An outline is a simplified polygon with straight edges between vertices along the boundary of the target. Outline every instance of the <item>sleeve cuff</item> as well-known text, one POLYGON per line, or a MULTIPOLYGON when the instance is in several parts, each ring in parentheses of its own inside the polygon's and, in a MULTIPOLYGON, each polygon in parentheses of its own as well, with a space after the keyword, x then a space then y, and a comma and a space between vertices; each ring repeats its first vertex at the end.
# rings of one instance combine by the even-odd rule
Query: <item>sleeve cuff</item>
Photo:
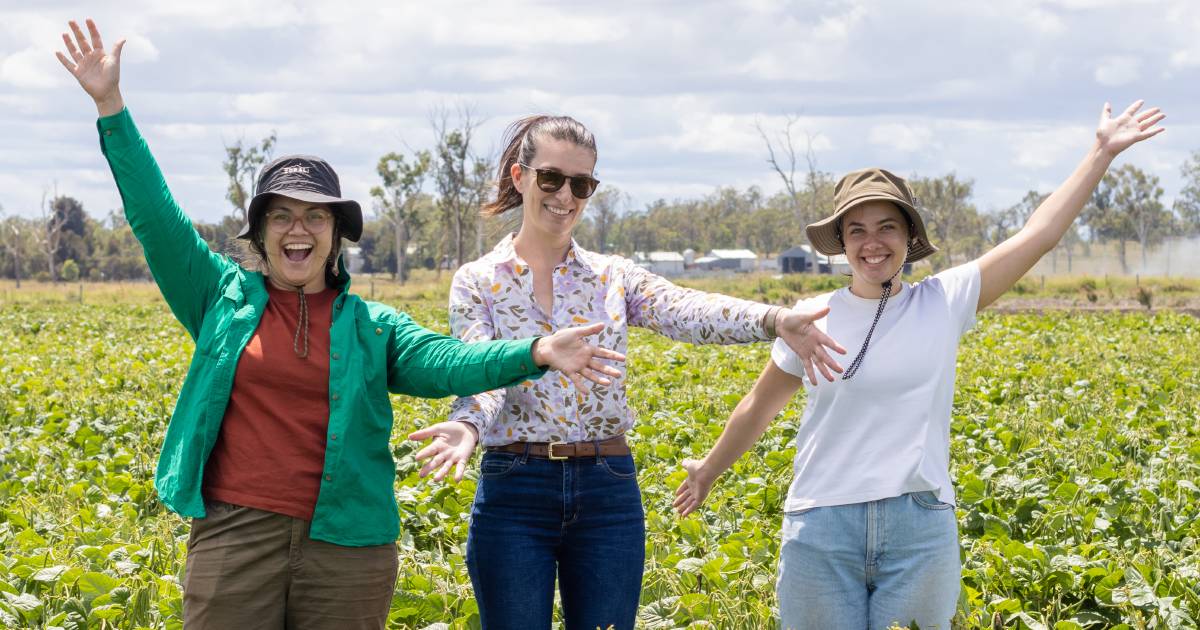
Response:
POLYGON ((119 149, 135 143, 140 139, 140 135, 129 113, 128 108, 124 108, 118 113, 110 116, 102 117, 97 120, 97 127, 102 151, 106 153, 111 149, 119 149))
POLYGON ((504 369, 508 373, 518 375, 518 379, 531 377, 535 379, 541 377, 548 369, 537 366, 532 355, 533 344, 540 337, 533 337, 512 342, 503 362, 504 369))

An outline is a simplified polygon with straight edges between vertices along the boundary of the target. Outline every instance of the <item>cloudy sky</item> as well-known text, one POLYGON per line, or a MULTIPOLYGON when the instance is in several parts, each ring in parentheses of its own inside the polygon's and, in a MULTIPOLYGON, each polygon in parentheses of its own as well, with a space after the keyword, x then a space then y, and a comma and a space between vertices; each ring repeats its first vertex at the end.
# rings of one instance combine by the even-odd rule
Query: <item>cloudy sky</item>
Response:
POLYGON ((976 182, 976 202, 984 210, 1010 206, 1028 189, 1050 190, 1068 174, 1089 145, 1104 100, 1119 108, 1142 96, 1167 111, 1167 132, 1121 158, 1160 175, 1168 201, 1180 187, 1179 166, 1200 144, 1200 1, 1070 0, 816 2, 773 0, 591 2, 408 2, 250 0, 37 2, 0 0, 0 206, 9 214, 33 215, 46 188, 79 198, 94 217, 121 205, 96 141, 93 104, 53 57, 68 19, 95 18, 108 44, 125 37, 122 92, 181 204, 195 218, 212 221, 226 213, 223 144, 279 132, 278 153, 315 153, 339 170, 345 193, 365 201, 381 153, 430 144, 429 113, 439 107, 470 106, 485 122, 478 133, 481 151, 496 151, 505 124, 522 115, 539 111, 571 114, 595 131, 600 151, 598 178, 630 194, 636 204, 702 195, 721 185, 779 190, 754 123, 776 130, 793 114, 799 136, 811 136, 820 169, 836 173, 876 164, 903 174, 935 175, 953 171, 976 182))

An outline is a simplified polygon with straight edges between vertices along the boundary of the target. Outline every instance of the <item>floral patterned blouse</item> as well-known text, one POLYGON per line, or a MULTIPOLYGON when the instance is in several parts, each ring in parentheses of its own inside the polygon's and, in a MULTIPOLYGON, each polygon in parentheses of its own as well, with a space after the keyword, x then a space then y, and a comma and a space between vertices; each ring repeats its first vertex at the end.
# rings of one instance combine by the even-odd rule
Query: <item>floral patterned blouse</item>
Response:
MULTIPOLYGON (((553 312, 547 314, 534 298, 532 271, 516 253, 511 233, 486 255, 461 267, 453 278, 449 308, 452 333, 466 342, 547 335, 562 328, 603 321, 609 326, 589 340, 603 347, 626 353, 629 326, 640 326, 684 342, 728 344, 770 340, 763 323, 772 306, 679 287, 619 256, 603 255, 584 250, 573 241, 564 261, 553 269, 553 312)), ((623 434, 632 427, 635 417, 627 402, 624 375, 607 386, 593 384, 590 395, 579 394, 570 380, 556 371, 539 379, 453 401, 451 419, 474 424, 484 446, 497 446, 515 442, 567 442, 599 440, 623 434)))

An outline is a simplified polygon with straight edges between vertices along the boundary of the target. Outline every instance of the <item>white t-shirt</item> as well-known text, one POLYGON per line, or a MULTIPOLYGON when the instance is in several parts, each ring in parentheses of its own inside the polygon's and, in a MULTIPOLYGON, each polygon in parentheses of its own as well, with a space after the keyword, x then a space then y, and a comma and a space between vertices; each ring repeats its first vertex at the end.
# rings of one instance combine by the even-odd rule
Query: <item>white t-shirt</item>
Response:
MULTIPOLYGON (((934 491, 942 502, 954 503, 954 491, 949 476, 949 433, 959 338, 974 325, 980 287, 979 265, 972 262, 942 272, 913 285, 905 283, 901 292, 888 301, 861 365, 853 379, 828 382, 818 373, 819 385, 809 383, 797 355, 779 339, 772 348, 772 360, 784 371, 804 379, 808 397, 797 436, 794 476, 784 508, 788 512, 815 507, 866 502, 918 491, 934 491)), ((805 313, 828 305, 831 312, 816 325, 848 350, 846 355, 833 355, 845 369, 858 352, 877 311, 879 300, 859 298, 845 288, 799 302, 796 308, 805 313)))

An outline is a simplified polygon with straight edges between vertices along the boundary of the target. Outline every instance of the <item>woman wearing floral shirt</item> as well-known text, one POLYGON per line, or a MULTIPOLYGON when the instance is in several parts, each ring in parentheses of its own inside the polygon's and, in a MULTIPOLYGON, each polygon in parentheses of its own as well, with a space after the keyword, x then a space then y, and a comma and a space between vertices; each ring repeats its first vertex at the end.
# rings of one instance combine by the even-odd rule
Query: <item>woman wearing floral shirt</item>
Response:
MULTIPOLYGON (((417 457, 428 460, 421 472, 442 479, 453 469, 457 481, 478 440, 486 447, 467 544, 467 562, 485 630, 550 628, 557 576, 567 628, 633 628, 641 586, 645 541, 644 518, 633 460, 624 436, 634 423, 622 376, 586 394, 585 380, 602 367, 598 361, 577 373, 531 381, 455 401, 450 420, 413 434, 415 440, 434 439, 417 457)), ((449 300, 452 333, 468 342, 547 333, 584 322, 608 322, 596 344, 624 353, 630 326, 641 326, 681 341, 729 344, 771 340, 777 335, 799 354, 812 378, 819 370, 828 381, 839 368, 825 350, 845 351, 811 324, 825 312, 808 314, 678 287, 620 257, 592 253, 578 246, 571 236, 598 181, 592 177, 596 159, 595 139, 579 122, 567 117, 533 116, 512 124, 501 164, 498 199, 483 210, 492 216, 522 207, 521 231, 502 240, 491 253, 463 266, 455 275, 449 300)))

